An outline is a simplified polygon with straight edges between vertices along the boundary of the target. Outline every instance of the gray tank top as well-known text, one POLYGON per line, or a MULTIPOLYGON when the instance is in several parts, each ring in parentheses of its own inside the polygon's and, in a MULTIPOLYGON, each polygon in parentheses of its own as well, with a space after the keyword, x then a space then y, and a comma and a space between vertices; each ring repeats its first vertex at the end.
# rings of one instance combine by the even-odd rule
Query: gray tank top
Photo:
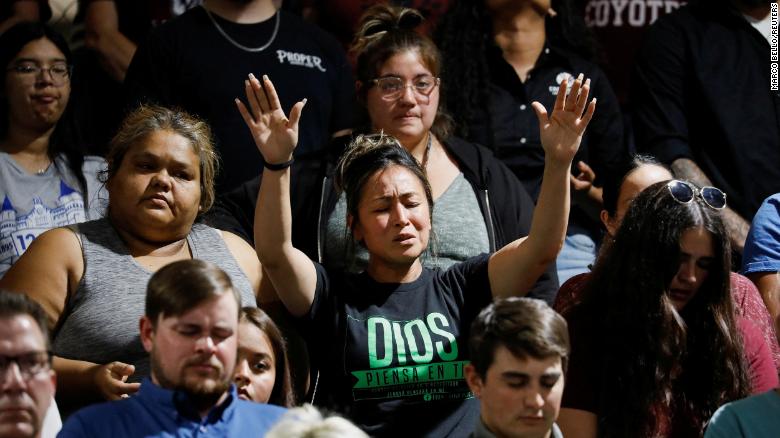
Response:
MULTIPOLYGON (((117 361, 135 365, 136 369, 129 381, 136 382, 150 375, 149 358, 140 341, 139 332, 139 319, 144 314, 146 286, 152 274, 133 259, 124 243, 106 218, 71 226, 80 237, 85 267, 84 275, 74 295, 68 297, 61 322, 53 337, 53 351, 55 355, 65 358, 102 364, 117 361)), ((256 306, 256 299, 250 281, 241 269, 227 247, 218 230, 202 224, 195 224, 187 238, 193 257, 214 263, 228 274, 241 297, 243 306, 256 306)))
MULTIPOLYGON (((421 262, 425 267, 447 269, 454 264, 483 253, 490 253, 490 247, 487 227, 474 190, 461 172, 435 202, 433 213, 433 223, 434 237, 430 240, 428 249, 421 257, 421 262)), ((351 272, 361 272, 368 265, 368 253, 366 249, 354 243, 346 226, 347 209, 345 196, 342 192, 332 214, 327 220, 324 265, 334 269, 345 269, 351 272)))

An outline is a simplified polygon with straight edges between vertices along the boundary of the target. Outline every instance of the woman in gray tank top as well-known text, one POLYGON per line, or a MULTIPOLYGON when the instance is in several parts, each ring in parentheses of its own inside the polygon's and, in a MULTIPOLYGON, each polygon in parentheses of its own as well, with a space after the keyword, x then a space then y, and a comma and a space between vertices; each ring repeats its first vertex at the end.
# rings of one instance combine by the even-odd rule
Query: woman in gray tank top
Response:
POLYGON ((255 306, 261 278, 261 267, 254 249, 237 236, 197 223, 196 219, 210 208, 214 199, 214 177, 216 170, 216 156, 207 124, 187 114, 153 106, 143 106, 130 114, 111 143, 105 182, 109 197, 108 217, 74 226, 54 229, 41 235, 0 282, 0 287, 26 293, 43 306, 49 316, 53 335, 54 368, 58 375, 58 394, 65 412, 99 399, 117 399, 137 391, 141 379, 149 374, 147 355, 139 341, 138 321, 144 312, 146 284, 153 273, 173 261, 196 258, 212 261, 229 274, 242 299, 242 306, 255 306))

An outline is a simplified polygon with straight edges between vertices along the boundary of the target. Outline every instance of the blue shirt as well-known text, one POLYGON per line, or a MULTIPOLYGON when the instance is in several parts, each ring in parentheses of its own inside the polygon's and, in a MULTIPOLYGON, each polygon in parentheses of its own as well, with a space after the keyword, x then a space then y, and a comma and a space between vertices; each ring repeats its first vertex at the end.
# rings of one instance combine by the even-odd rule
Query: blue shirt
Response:
POLYGON ((763 203, 754 217, 744 248, 743 259, 743 273, 748 274, 758 272, 775 272, 780 271, 780 192, 767 198, 763 203))
POLYGON ((113 438, 130 437, 262 437, 287 409, 276 406, 245 401, 238 398, 235 386, 231 385, 228 396, 223 403, 215 407, 202 419, 183 392, 164 389, 145 378, 137 395, 126 399, 89 406, 75 413, 67 419, 58 437, 109 437, 113 438))
POLYGON ((705 433, 705 438, 738 438, 742 437, 757 438, 776 438, 780 429, 780 394, 774 389, 767 392, 729 403, 721 407, 715 412, 705 433))

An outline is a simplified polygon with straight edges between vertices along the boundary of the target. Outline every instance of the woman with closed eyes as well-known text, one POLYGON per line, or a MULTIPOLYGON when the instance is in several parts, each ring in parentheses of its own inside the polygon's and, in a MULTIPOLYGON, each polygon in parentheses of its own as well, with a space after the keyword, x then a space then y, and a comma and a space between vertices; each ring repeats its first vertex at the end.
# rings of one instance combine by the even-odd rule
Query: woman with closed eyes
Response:
MULTIPOLYGON (((446 268, 456 263, 485 252, 492 252, 529 233, 534 203, 517 178, 487 149, 451 135, 451 123, 441 104, 440 94, 443 87, 456 85, 444 84, 439 78, 442 61, 439 51, 430 39, 418 33, 422 18, 416 10, 378 4, 367 11, 361 21, 352 50, 357 55, 356 88, 360 107, 356 133, 365 134, 383 133, 393 137, 420 162, 430 182, 433 199, 437 205, 431 246, 422 260, 423 266, 446 268)), ((365 268, 369 256, 365 249, 351 240, 346 223, 346 198, 335 191, 336 164, 350 138, 335 139, 326 154, 297 160, 292 167, 293 176, 291 190, 293 215, 296 219, 293 230, 293 242, 312 259, 331 267, 358 272, 365 268)), ((241 221, 238 232, 250 237, 259 178, 229 195, 235 206, 230 213, 241 221)), ((552 303, 558 288, 555 266, 552 262, 529 288, 529 296, 552 303)), ((225 229, 235 229, 233 225, 221 226, 225 229)))
POLYGON ((613 239, 598 259, 575 304, 563 313, 569 323, 572 351, 558 424, 567 438, 701 436, 709 417, 724 403, 776 387, 778 379, 769 349, 762 334, 752 322, 736 315, 731 296, 729 276, 731 250, 720 213, 726 204, 725 193, 714 187, 699 188, 685 181, 671 180, 652 184, 633 200, 613 235, 613 239))
MULTIPOLYGON (((236 102, 265 161, 255 217, 255 244, 264 270, 286 309, 303 322, 314 362, 321 372, 315 387, 314 401, 343 413, 373 436, 464 436, 472 431, 478 408, 462 375, 468 359, 464 337, 475 314, 495 297, 524 295, 556 256, 564 238, 568 215, 570 166, 583 133, 597 105, 588 99, 589 82, 580 78, 574 81, 567 97, 568 81, 564 80, 551 114, 541 104, 535 103, 547 164, 540 197, 528 237, 515 240, 493 253, 478 255, 444 269, 423 267, 421 257, 428 247, 433 224, 434 196, 424 166, 400 141, 387 135, 358 136, 338 162, 336 184, 346 199, 345 223, 352 236, 369 253, 365 271, 358 273, 321 266, 295 247, 291 237, 295 218, 291 213, 289 168, 298 136, 298 125, 305 102, 298 102, 286 116, 270 80, 251 77, 246 83, 247 104, 236 102)), ((412 128, 420 125, 419 120, 410 120, 412 128)))

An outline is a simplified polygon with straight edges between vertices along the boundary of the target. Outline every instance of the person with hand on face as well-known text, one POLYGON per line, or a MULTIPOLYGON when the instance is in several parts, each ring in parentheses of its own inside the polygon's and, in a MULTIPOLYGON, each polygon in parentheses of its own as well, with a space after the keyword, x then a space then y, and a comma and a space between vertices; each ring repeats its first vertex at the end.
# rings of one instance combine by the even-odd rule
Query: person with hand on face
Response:
POLYGON ((274 322, 262 309, 255 307, 243 307, 241 311, 238 333, 238 350, 237 363, 234 374, 234 381, 238 389, 239 398, 260 403, 268 403, 290 408, 296 405, 295 398, 292 388, 292 381, 288 359, 286 343, 281 332, 274 322))
POLYGON ((246 85, 248 107, 237 99, 237 105, 266 162, 259 191, 254 230, 257 253, 286 310, 308 322, 313 361, 321 370, 314 401, 342 412, 371 435, 465 435, 471 431, 477 410, 463 377, 462 368, 468 358, 463 339, 476 312, 494 298, 518 295, 527 290, 556 256, 565 235, 569 202, 569 170, 583 133, 595 110, 595 101, 588 101, 589 83, 581 77, 574 81, 567 96, 568 84, 565 80, 551 115, 541 104, 535 103, 548 165, 529 237, 512 242, 495 252, 474 257, 444 270, 423 268, 420 258, 429 243, 433 210, 432 191, 422 164, 395 139, 386 135, 358 136, 339 162, 337 185, 346 195, 348 228, 369 253, 367 270, 358 274, 323 268, 294 247, 291 241, 290 166, 298 135, 298 125, 305 102, 298 102, 286 117, 270 79, 250 78, 246 85))
POLYGON ((575 305, 564 314, 569 324, 572 351, 558 424, 566 437, 700 436, 713 412, 724 403, 773 388, 778 385, 778 377, 768 346, 754 323, 736 314, 730 288, 730 244, 720 213, 726 204, 725 193, 714 187, 699 188, 685 181, 674 180, 655 183, 640 193, 631 203, 612 241, 598 259, 575 305))
POLYGON ((64 425, 59 437, 159 437, 188 435, 194 433, 206 436, 262 436, 286 410, 280 407, 246 401, 239 398, 235 385, 230 384, 236 362, 240 297, 227 274, 212 263, 201 260, 182 260, 166 266, 154 274, 148 283, 144 316, 140 320, 140 339, 151 360, 151 377, 144 380, 137 395, 129 398, 88 407, 72 415, 64 425))
POLYGON ((0 35, 0 116, 0 279, 39 235, 49 229, 101 217, 104 207, 100 201, 104 194, 97 174, 105 168, 105 160, 99 157, 84 155, 86 150, 69 138, 70 126, 63 117, 71 95, 72 56, 63 37, 45 25, 34 23, 19 23, 0 35))
POLYGON ((0 436, 7 438, 40 438, 43 428, 44 420, 55 393, 56 385, 56 376, 51 367, 51 357, 49 351, 49 340, 45 313, 36 303, 25 296, 0 290, 0 436))
POLYGON ((100 399, 115 399, 137 391, 140 380, 149 374, 148 358, 137 336, 137 319, 143 315, 144 286, 155 271, 174 261, 199 258, 215 263, 228 273, 245 306, 255 305, 261 278, 261 267, 253 249, 240 238, 196 222, 200 215, 209 209, 214 199, 214 178, 217 162, 207 124, 187 114, 159 107, 141 107, 128 116, 122 128, 113 140, 105 183, 110 198, 107 217, 72 227, 55 229, 41 235, 0 282, 7 289, 26 293, 42 305, 48 316, 50 327, 58 327, 53 337, 54 366, 60 378, 60 407, 66 412, 100 399))
POLYGON ((480 312, 472 324, 469 339, 471 363, 464 368, 466 380, 475 396, 480 400, 480 420, 473 434, 472 438, 563 438, 555 422, 559 413, 570 348, 566 320, 545 304, 536 300, 525 298, 508 298, 494 302, 480 312))

